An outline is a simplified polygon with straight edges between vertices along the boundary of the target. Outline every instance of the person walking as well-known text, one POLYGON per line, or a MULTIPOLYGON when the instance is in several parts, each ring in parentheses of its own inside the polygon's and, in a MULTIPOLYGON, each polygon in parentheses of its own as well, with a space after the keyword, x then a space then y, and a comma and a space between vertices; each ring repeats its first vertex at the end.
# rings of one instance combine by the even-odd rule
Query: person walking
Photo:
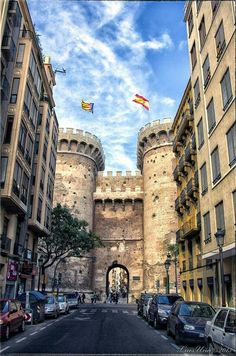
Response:
POLYGON ((85 303, 85 294, 83 292, 81 297, 82 303, 85 303))

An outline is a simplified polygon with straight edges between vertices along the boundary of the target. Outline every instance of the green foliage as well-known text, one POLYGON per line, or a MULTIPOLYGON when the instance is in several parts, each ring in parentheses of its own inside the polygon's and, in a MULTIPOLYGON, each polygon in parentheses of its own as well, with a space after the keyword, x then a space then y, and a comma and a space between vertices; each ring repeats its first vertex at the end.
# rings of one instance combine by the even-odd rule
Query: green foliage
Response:
POLYGON ((178 244, 169 244, 167 248, 168 252, 170 253, 172 257, 174 257, 178 256, 179 252, 178 244))
POLYGON ((51 235, 40 238, 39 243, 39 250, 43 252, 44 258, 43 266, 44 270, 54 264, 59 258, 73 257, 78 257, 94 248, 103 246, 99 237, 92 232, 88 230, 88 222, 74 218, 67 207, 63 207, 58 203, 57 206, 52 210, 51 235))

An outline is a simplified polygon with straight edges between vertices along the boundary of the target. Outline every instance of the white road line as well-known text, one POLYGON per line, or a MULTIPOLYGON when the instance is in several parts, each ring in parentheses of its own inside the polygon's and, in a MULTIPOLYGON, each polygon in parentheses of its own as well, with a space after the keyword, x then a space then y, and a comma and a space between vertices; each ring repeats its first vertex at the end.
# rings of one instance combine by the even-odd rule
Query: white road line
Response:
POLYGON ((41 328, 38 330, 43 330, 48 326, 45 326, 41 328))
POLYGON ((128 311, 124 310, 122 310, 123 313, 128 314, 128 311))
POLYGON ((178 346, 172 343, 171 342, 171 346, 175 348, 175 349, 179 351, 180 349, 178 346))
POLYGON ((168 338, 166 336, 162 335, 161 336, 164 340, 168 340, 168 338))
POLYGON ((9 346, 5 347, 5 348, 0 350, 0 354, 1 353, 11 347, 9 346))
POLYGON ((118 310, 114 309, 113 308, 112 313, 118 313, 118 310))
POLYGON ((104 313, 107 313, 107 310, 105 309, 101 311, 104 313))
POLYGON ((132 311, 132 314, 137 314, 137 312, 136 311, 132 311))
POLYGON ((160 332, 156 330, 155 331, 156 333, 160 335, 160 332))
POLYGON ((16 343, 19 343, 26 339, 26 337, 25 337, 23 338, 22 338, 16 341, 16 343))
POLYGON ((46 326, 50 326, 54 323, 51 323, 46 326))
POLYGON ((33 335, 38 333, 38 331, 36 331, 32 333, 29 335, 33 335))

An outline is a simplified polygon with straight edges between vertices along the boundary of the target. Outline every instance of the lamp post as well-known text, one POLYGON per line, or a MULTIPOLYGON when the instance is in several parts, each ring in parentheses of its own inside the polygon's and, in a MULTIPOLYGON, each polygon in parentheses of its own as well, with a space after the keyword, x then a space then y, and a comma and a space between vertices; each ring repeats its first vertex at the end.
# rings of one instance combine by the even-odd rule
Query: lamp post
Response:
POLYGON ((222 228, 217 228, 217 233, 216 231, 215 236, 219 250, 220 260, 220 267, 221 283, 221 287, 222 303, 222 307, 224 307, 226 306, 225 297, 225 290, 224 279, 224 275, 223 256, 223 250, 225 231, 223 230, 220 229, 222 228))
POLYGON ((168 273, 170 265, 171 265, 171 256, 169 252, 167 255, 167 257, 165 263, 164 263, 166 271, 167 278, 166 287, 166 292, 168 295, 169 291, 169 273, 168 273))
POLYGON ((40 283, 41 271, 42 265, 44 260, 42 256, 41 255, 38 261, 39 267, 38 282, 38 292, 40 289, 40 283))

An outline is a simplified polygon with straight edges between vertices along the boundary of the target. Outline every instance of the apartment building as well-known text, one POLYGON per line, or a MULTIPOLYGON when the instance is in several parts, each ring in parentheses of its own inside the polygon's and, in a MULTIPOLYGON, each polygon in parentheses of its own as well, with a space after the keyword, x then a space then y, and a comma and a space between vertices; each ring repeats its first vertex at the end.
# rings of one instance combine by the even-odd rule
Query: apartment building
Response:
POLYGON ((178 215, 178 225, 179 229, 176 233, 176 243, 178 244, 179 256, 180 285, 181 295, 188 300, 203 300, 203 287, 201 251, 201 225, 199 199, 198 167, 197 163, 196 140, 194 122, 194 118, 193 99, 191 81, 189 80, 184 93, 175 117, 172 127, 175 137, 173 145, 173 150, 176 157, 176 164, 173 172, 174 178, 177 184, 177 197, 175 203, 175 209, 178 215))
POLYGON ((236 298, 235 250, 236 196, 236 130, 235 107, 235 1, 202 1, 198 0, 186 2, 184 18, 187 26, 188 44, 191 69, 191 83, 194 94, 194 123, 196 136, 197 163, 199 170, 199 188, 202 234, 201 248, 202 254, 202 263, 208 266, 202 277, 204 300, 214 305, 221 305, 224 293, 226 305, 234 305, 236 298), (221 266, 219 249, 215 235, 217 231, 224 237, 223 252, 223 270, 221 266))
POLYGON ((58 132, 58 121, 54 110, 55 104, 53 98, 53 87, 55 83, 55 77, 49 57, 43 57, 41 47, 30 16, 26 1, 9 1, 3 34, 1 55, 2 65, 1 79, 7 78, 9 86, 2 86, 1 89, 4 106, 2 113, 3 122, 2 131, 1 164, 1 219, 0 223, 1 243, 1 263, 0 296, 12 297, 21 291, 35 289, 35 277, 38 273, 37 260, 37 247, 38 237, 47 235, 50 231, 50 218, 52 205, 56 160, 56 152, 58 132))

